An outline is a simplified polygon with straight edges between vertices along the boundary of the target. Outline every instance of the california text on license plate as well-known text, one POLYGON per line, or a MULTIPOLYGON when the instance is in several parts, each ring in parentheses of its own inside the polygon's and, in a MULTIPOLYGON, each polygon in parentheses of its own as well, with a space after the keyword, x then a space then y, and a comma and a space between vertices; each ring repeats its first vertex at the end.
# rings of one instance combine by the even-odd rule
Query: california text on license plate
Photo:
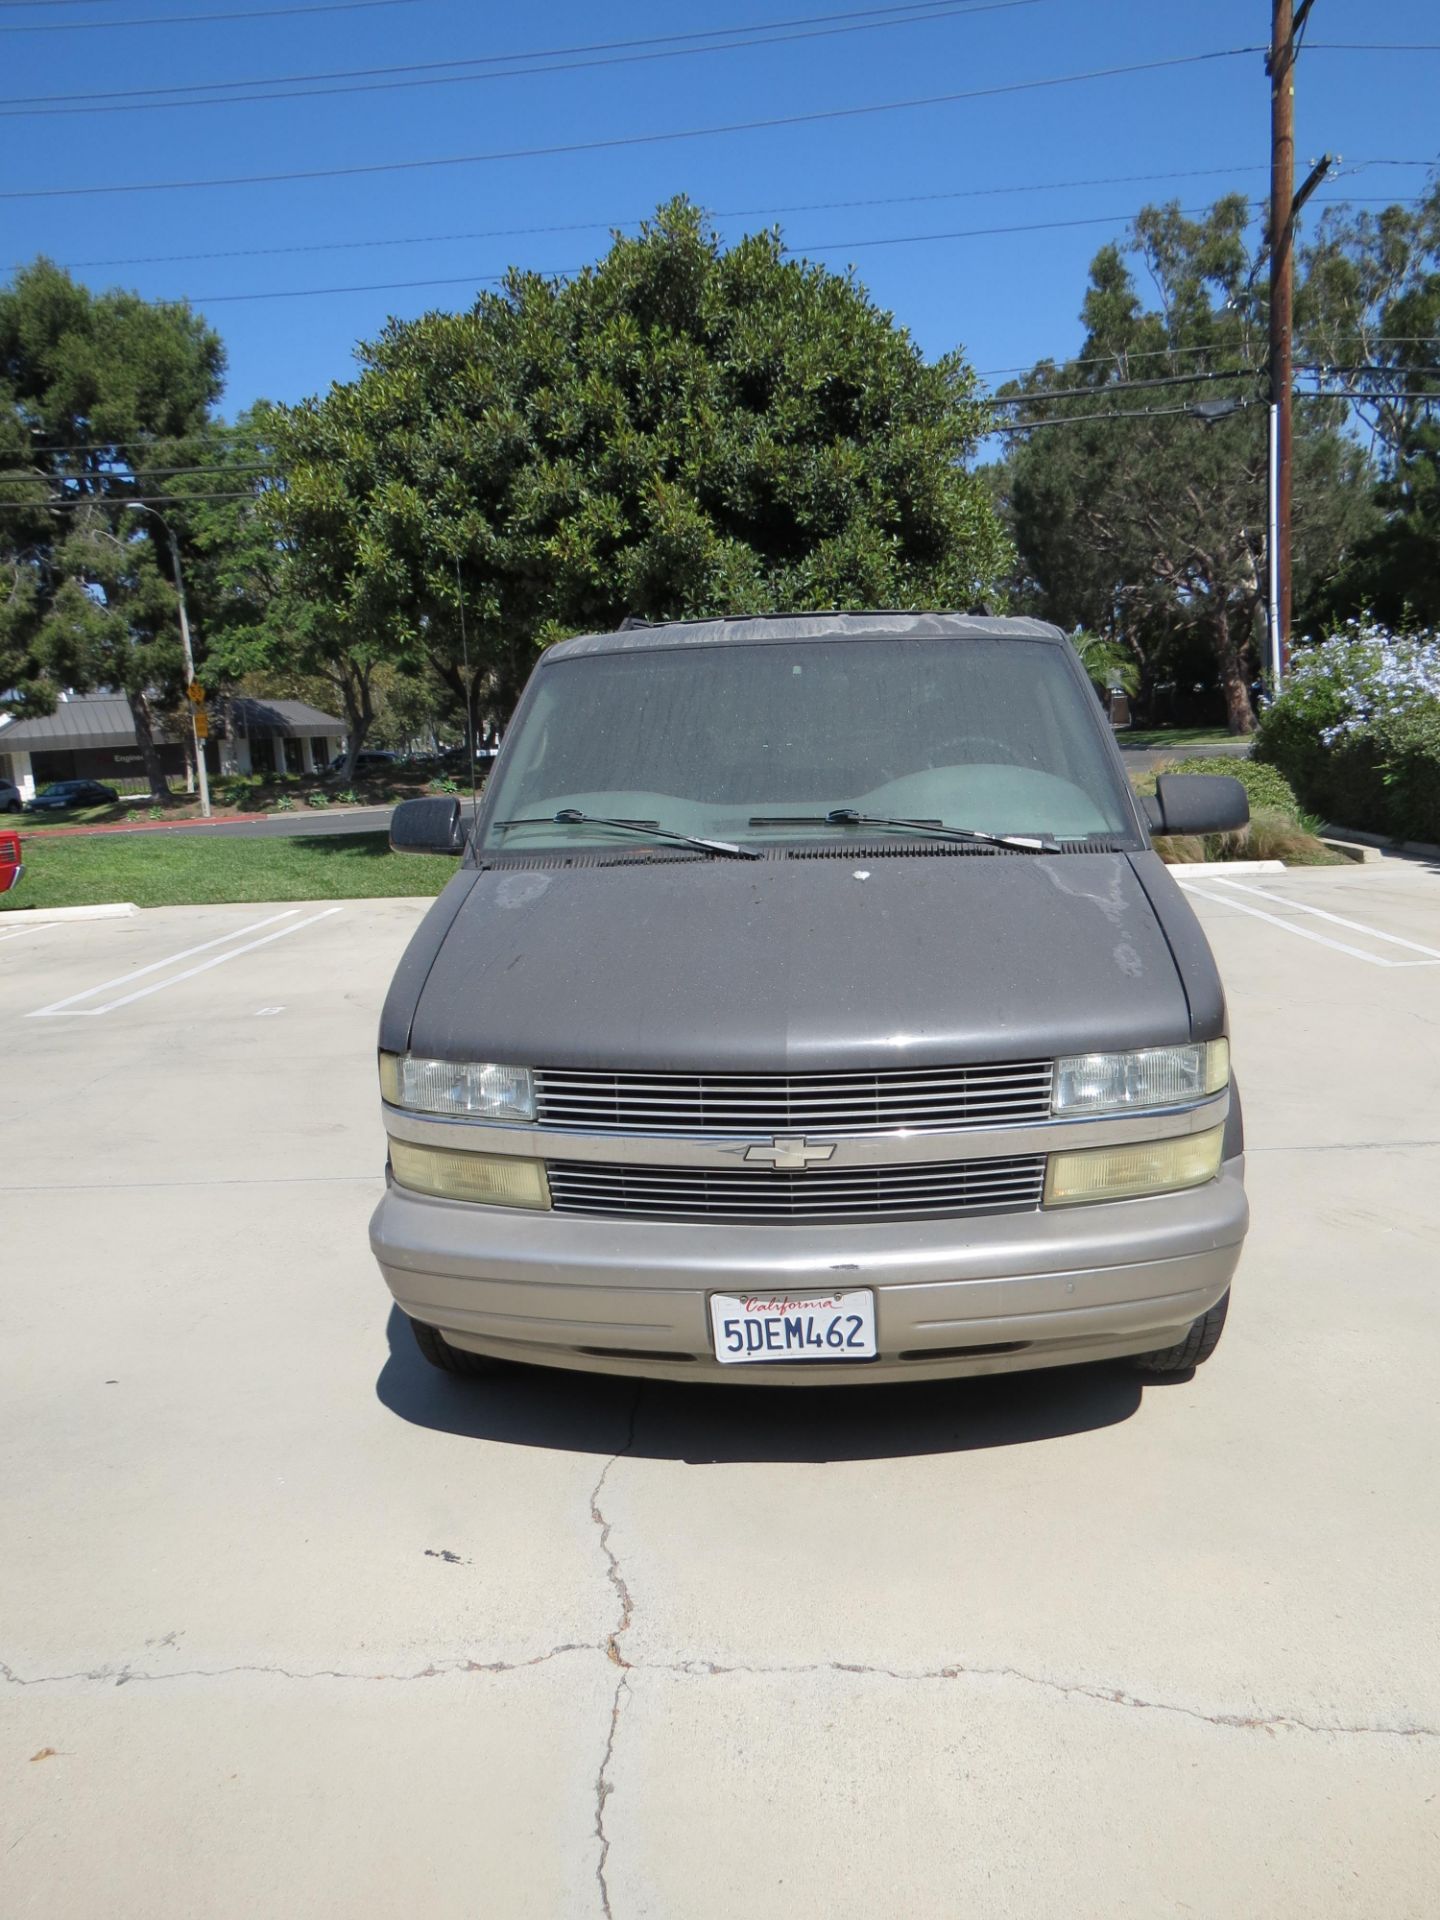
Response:
POLYGON ((873 1291, 866 1289, 801 1298, 711 1295, 710 1308, 716 1357, 723 1365, 762 1362, 835 1361, 872 1359, 877 1353, 873 1291))

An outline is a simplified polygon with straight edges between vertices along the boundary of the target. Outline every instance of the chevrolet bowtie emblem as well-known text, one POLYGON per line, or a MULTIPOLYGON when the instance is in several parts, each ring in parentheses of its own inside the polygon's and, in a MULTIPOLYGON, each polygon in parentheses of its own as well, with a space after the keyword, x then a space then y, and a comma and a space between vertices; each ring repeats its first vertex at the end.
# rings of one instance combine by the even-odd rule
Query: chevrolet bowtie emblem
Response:
POLYGON ((801 1170, 830 1161, 836 1150, 836 1142, 812 1142, 802 1136, 776 1136, 769 1145, 753 1144, 746 1149, 744 1157, 747 1162, 768 1165, 778 1170, 801 1170))

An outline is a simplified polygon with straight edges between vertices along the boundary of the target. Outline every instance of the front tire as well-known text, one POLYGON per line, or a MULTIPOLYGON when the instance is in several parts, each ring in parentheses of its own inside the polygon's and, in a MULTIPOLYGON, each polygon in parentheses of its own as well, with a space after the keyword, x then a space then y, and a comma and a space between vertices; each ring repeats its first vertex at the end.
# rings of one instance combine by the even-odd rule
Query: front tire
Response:
POLYGON ((409 1323, 419 1350, 429 1364, 451 1374, 475 1377, 490 1376, 502 1370, 504 1363, 491 1357, 471 1352, 451 1345, 439 1330, 412 1318, 409 1323))
POLYGON ((1226 1321, 1230 1294, 1228 1289, 1218 1302, 1204 1314, 1195 1320, 1182 1340, 1170 1348, 1133 1356, 1130 1363, 1135 1369, 1152 1377, 1186 1376, 1209 1358, 1218 1344, 1226 1321))

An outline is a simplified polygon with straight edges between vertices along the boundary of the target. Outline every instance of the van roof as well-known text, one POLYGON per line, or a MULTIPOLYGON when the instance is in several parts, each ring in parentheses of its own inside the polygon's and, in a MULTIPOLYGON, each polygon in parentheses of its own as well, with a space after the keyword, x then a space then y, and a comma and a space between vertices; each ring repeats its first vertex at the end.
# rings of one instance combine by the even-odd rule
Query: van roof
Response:
POLYGON ((552 645, 541 658, 680 647, 828 639, 838 637, 1021 639, 1063 645, 1066 636, 1055 625, 1034 619, 935 611, 857 610, 816 613, 774 614, 655 623, 629 621, 616 632, 583 635, 552 645))

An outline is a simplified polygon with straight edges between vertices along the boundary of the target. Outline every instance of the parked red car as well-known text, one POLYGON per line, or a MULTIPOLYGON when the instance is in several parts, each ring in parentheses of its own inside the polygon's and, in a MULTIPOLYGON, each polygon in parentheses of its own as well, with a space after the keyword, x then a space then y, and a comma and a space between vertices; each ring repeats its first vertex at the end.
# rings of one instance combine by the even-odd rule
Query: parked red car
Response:
POLYGON ((0 893, 8 892, 16 886, 24 873, 19 834, 12 832, 0 832, 0 893))

